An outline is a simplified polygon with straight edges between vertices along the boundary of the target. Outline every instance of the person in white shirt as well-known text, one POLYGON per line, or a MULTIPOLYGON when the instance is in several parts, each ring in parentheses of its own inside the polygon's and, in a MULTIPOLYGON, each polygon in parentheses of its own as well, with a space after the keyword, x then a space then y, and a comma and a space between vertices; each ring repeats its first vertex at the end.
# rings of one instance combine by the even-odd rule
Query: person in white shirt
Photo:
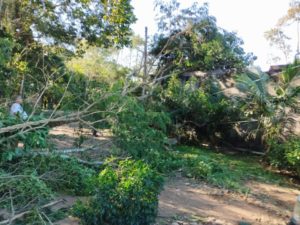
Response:
POLYGON ((27 113, 24 110, 21 104, 23 103, 23 101, 22 96, 17 96, 15 102, 16 103, 13 103, 10 109, 10 115, 13 116, 21 116, 19 117, 23 120, 26 120, 28 117, 27 113))

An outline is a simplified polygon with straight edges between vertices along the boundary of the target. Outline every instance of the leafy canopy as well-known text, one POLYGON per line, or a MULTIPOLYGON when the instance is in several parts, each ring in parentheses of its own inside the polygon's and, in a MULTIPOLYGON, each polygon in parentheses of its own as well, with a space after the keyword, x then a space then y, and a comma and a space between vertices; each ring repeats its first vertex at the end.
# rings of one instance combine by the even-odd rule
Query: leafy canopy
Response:
POLYGON ((199 70, 206 71, 220 69, 230 69, 234 68, 241 69, 255 59, 252 54, 246 54, 242 48, 243 41, 233 32, 229 32, 217 26, 215 17, 209 15, 208 4, 200 5, 195 3, 189 8, 180 10, 178 1, 172 1, 168 6, 165 2, 158 3, 161 15, 158 25, 161 33, 156 36, 151 53, 156 56, 160 56, 159 63, 159 67, 168 67, 168 71, 176 69, 183 71, 190 71, 199 70))
POLYGON ((34 38, 40 41, 55 44, 64 44, 73 45, 77 40, 85 39, 89 42, 101 46, 108 46, 115 45, 120 46, 129 44, 130 25, 135 21, 135 17, 133 13, 133 9, 130 4, 130 0, 68 0, 64 1, 52 0, 4 0, 0 7, 0 27, 26 43, 32 42, 34 38))

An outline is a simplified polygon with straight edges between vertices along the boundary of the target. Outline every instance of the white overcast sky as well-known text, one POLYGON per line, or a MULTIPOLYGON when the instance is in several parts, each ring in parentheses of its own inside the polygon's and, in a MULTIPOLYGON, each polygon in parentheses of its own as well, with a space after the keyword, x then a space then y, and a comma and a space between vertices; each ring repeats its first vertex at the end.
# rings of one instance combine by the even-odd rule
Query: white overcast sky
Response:
MULTIPOLYGON (((208 2, 209 5, 210 14, 216 17, 218 26, 230 31, 235 31, 244 41, 244 48, 246 52, 253 52, 258 58, 255 64, 260 66, 264 70, 268 69, 272 62, 270 62, 271 54, 280 56, 283 60, 282 54, 271 49, 264 37, 264 32, 275 26, 279 18, 286 14, 289 6, 289 0, 208 0, 206 1, 198 0, 199 3, 208 2)), ((155 16, 153 0, 132 0, 132 4, 135 9, 135 14, 139 20, 132 27, 135 32, 143 37, 144 35, 144 27, 147 26, 149 31, 149 35, 153 35, 156 31, 155 16)), ((290 27, 285 29, 287 33, 292 39, 290 42, 292 49, 296 51, 296 27, 290 27)), ((195 1, 193 0, 179 0, 184 7, 189 5, 195 1)), ((277 63, 286 63, 284 60, 277 63)), ((295 55, 294 51, 291 56, 295 55)))

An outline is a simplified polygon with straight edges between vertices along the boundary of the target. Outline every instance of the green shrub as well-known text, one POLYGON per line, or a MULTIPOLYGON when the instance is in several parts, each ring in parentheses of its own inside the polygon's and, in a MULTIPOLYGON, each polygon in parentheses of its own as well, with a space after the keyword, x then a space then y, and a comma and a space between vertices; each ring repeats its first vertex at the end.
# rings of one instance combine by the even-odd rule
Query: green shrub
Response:
POLYGON ((204 161, 199 158, 194 158, 196 159, 187 159, 185 163, 184 164, 183 170, 183 174, 188 177, 199 178, 197 179, 207 178, 212 171, 212 165, 210 165, 210 163, 204 161))
POLYGON ((37 169, 40 174, 50 173, 45 182, 55 191, 66 191, 72 194, 81 195, 85 195, 90 194, 93 189, 92 184, 92 179, 95 175, 95 171, 82 165, 83 164, 78 163, 76 159, 64 159, 59 156, 45 157, 41 156, 34 159, 39 161, 39 166, 37 169))
POLYGON ((280 168, 285 168, 289 167, 289 163, 288 163, 286 158, 285 155, 284 145, 279 143, 273 139, 268 141, 269 149, 267 153, 267 157, 270 164, 275 167, 280 168))
POLYGON ((291 139, 290 141, 286 143, 285 147, 286 153, 286 157, 288 162, 297 169, 297 170, 300 175, 300 138, 294 138, 296 139, 291 139))
POLYGON ((44 181, 48 187, 55 191, 65 191, 72 194, 77 194, 84 195, 89 194, 92 190, 91 182, 94 175, 95 175, 95 171, 80 164, 74 159, 65 159, 59 156, 53 155, 54 156, 46 155, 38 155, 34 156, 24 157, 18 159, 18 161, 14 161, 6 164, 4 168, 6 168, 20 174, 26 172, 31 174, 35 174, 41 177, 40 179, 44 181))
POLYGON ((170 123, 170 119, 167 113, 159 111, 147 110, 145 106, 134 98, 128 97, 125 102, 123 109, 118 115, 113 125, 113 131, 117 138, 117 144, 123 149, 136 159, 142 159, 160 171, 161 171, 167 168, 164 159, 167 159, 167 152, 166 148, 167 140, 167 127, 170 123))
POLYGON ((298 137, 292 137, 283 143, 279 143, 274 140, 269 143, 270 144, 270 148, 268 154, 268 158, 271 164, 272 165, 280 168, 283 169, 293 170, 294 171, 300 176, 300 138, 298 137))
POLYGON ((96 192, 93 198, 92 198, 86 203, 79 202, 73 209, 74 215, 80 218, 83 224, 88 225, 108 224, 113 225, 146 225, 154 222, 157 214, 158 202, 158 196, 161 189, 163 180, 161 176, 141 161, 124 160, 119 163, 117 169, 114 169, 110 166, 107 167, 100 173, 96 182, 96 192))

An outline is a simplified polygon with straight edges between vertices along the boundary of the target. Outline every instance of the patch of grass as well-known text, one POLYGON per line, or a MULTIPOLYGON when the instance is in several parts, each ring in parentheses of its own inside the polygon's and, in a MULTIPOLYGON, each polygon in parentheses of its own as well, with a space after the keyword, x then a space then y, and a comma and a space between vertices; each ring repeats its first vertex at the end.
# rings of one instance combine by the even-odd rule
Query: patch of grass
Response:
POLYGON ((245 193, 250 191, 245 185, 248 180, 254 180, 269 183, 281 184, 285 180, 280 176, 268 171, 259 163, 260 158, 255 156, 244 155, 227 155, 223 153, 219 153, 201 148, 190 147, 186 146, 177 147, 176 156, 182 160, 182 171, 185 176, 205 180, 212 184, 222 188, 230 189, 245 193))

